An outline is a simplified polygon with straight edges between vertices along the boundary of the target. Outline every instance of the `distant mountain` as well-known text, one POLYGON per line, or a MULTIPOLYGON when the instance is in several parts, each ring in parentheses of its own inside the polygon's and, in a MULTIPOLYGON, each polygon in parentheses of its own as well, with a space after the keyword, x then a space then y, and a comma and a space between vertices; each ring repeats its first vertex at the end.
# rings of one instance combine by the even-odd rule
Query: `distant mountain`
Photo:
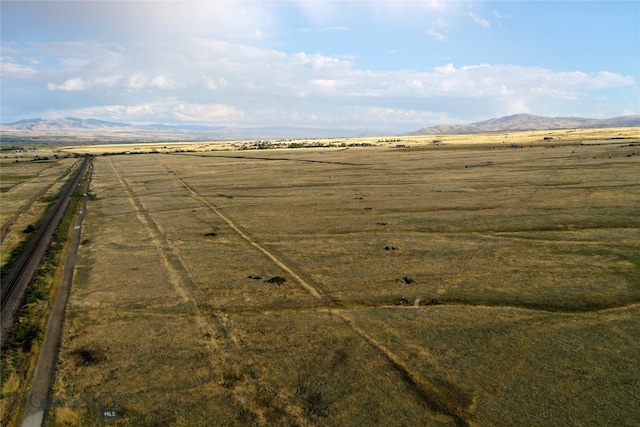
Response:
POLYGON ((618 117, 607 119, 594 119, 575 117, 546 117, 527 114, 517 114, 499 118, 495 118, 466 125, 442 125, 420 129, 404 135, 434 135, 457 134, 469 134, 489 132, 518 131, 589 128, 622 127, 640 126, 640 115, 626 116, 618 117))
POLYGON ((32 132, 45 132, 84 129, 93 129, 112 128, 127 127, 127 124, 104 121, 93 119, 81 119, 68 117, 59 119, 43 119, 39 118, 31 119, 27 119, 12 123, 2 125, 4 130, 5 128, 32 132))
MULTIPOLYGON (((301 127, 276 126, 268 127, 227 127, 187 124, 158 124, 136 125, 92 119, 83 119, 68 117, 57 119, 28 119, 0 125, 2 140, 7 141, 25 140, 35 142, 73 142, 71 143, 170 141, 237 140, 246 140, 257 139, 261 140, 319 138, 340 138, 375 135, 380 136, 379 132, 301 127)), ((442 125, 418 130, 404 135, 425 135, 468 134, 488 132, 503 132, 537 130, 640 126, 640 115, 619 117, 603 120, 573 117, 544 117, 527 114, 518 114, 464 125, 442 125)))
POLYGON ((266 139, 286 139, 354 137, 362 135, 362 131, 350 131, 318 128, 277 126, 269 127, 226 127, 186 124, 173 125, 169 124, 158 124, 136 125, 91 119, 81 119, 68 117, 59 119, 28 119, 1 125, 3 139, 10 137, 34 141, 38 140, 53 139, 57 141, 88 141, 103 142, 126 141, 164 141, 229 140, 266 139))

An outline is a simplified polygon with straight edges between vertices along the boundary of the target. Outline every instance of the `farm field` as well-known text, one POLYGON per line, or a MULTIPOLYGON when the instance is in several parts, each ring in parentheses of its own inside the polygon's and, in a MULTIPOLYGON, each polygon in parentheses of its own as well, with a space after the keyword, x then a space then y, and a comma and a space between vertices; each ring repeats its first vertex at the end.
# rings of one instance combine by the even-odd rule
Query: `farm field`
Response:
MULTIPOLYGON (((0 258, 0 266, 6 262, 11 252, 25 237, 23 231, 28 225, 33 224, 40 220, 47 206, 60 189, 73 166, 79 161, 75 158, 61 158, 42 161, 30 161, 26 154, 18 156, 14 156, 10 159, 0 159, 0 185, 1 195, 0 224, 2 228, 2 248, 0 258)), ((41 152, 36 154, 44 156, 41 152)), ((34 158, 32 153, 29 158, 34 158)))
POLYGON ((640 417, 640 215, 640 148, 637 140, 588 142, 560 142, 514 148, 493 145, 425 146, 414 149, 371 147, 97 156, 94 162, 91 192, 70 300, 53 396, 96 398, 82 407, 61 404, 48 419, 48 425, 95 425, 103 421, 99 409, 116 408, 118 417, 107 421, 113 425, 316 425, 339 426, 383 425, 468 426, 521 425, 633 425, 640 417))

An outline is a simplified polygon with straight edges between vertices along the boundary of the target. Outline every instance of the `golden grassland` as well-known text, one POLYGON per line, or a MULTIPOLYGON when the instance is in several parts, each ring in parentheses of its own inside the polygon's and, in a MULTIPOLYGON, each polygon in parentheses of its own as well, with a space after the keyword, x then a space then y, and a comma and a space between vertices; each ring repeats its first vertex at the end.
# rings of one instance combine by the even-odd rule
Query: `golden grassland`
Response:
MULTIPOLYGON (((401 136, 331 138, 290 140, 275 140, 267 141, 271 147, 285 148, 293 144, 310 147, 321 146, 328 148, 339 148, 364 144, 380 147, 424 148, 436 145, 451 148, 461 145, 492 145, 499 147, 515 144, 558 145, 565 144, 610 142, 614 139, 631 140, 637 139, 640 132, 640 127, 625 127, 619 128, 584 129, 506 132, 493 132, 480 134, 401 136), (551 143, 543 138, 553 138, 551 143)), ((235 140, 233 141, 167 142, 143 143, 128 143, 69 146, 57 149, 62 153, 76 153, 100 155, 106 153, 164 153, 190 151, 222 151, 239 150, 256 148, 259 141, 249 141, 235 140)))
POLYGON ((0 266, 6 262, 12 250, 14 250, 25 237, 23 231, 29 225, 36 224, 42 217, 48 205, 58 192, 65 181, 64 179, 78 159, 72 158, 64 158, 54 159, 51 152, 37 152, 37 155, 44 157, 52 156, 47 161, 31 161, 35 153, 12 155, 7 159, 0 159, 0 182, 1 194, 0 225, 4 226, 8 222, 12 223, 7 234, 3 240, 0 253, 0 266))
POLYGON ((374 147, 206 152, 96 157, 87 216, 66 320, 54 395, 99 397, 83 406, 61 405, 48 420, 48 425, 94 425, 102 421, 98 409, 116 407, 119 417, 108 421, 112 425, 576 425, 630 425, 639 418, 640 290, 640 151, 637 140, 559 140, 543 142, 528 145, 476 144, 423 143, 421 148, 374 147))

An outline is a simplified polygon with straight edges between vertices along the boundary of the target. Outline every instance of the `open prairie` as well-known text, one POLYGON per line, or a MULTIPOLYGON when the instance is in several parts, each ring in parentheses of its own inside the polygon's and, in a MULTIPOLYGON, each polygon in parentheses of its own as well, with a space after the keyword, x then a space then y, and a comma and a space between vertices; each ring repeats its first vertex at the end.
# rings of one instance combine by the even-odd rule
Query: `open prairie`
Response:
POLYGON ((95 197, 88 205, 53 395, 84 404, 61 404, 48 419, 48 425, 96 425, 102 418, 99 409, 117 409, 112 425, 303 425, 353 426, 372 425, 485 426, 504 425, 633 425, 640 417, 640 161, 638 139, 587 143, 564 141, 511 148, 505 145, 423 146, 417 149, 373 148, 292 149, 107 156, 95 157, 91 192, 95 197))
POLYGON ((306 147, 352 147, 364 145, 382 147, 429 148, 435 145, 458 149, 460 145, 506 147, 512 144, 537 146, 556 145, 573 145, 583 143, 605 143, 617 140, 622 143, 630 141, 638 141, 639 127, 622 127, 620 128, 599 128, 532 131, 489 132, 480 134, 424 135, 376 136, 333 138, 320 138, 256 141, 206 141, 108 144, 67 146, 59 148, 59 152, 101 155, 105 153, 160 153, 240 150, 253 148, 257 148, 260 142, 267 143, 269 148, 306 147))
POLYGON ((27 227, 36 223, 41 219, 48 204, 55 199, 57 192, 64 183, 66 177, 77 162, 77 158, 53 158, 53 154, 40 152, 25 154, 12 154, 6 158, 0 159, 0 195, 1 205, 0 214, 1 238, 0 265, 4 264, 8 259, 12 250, 26 237, 23 231, 27 227), (47 157, 47 160, 31 161, 36 154, 42 157, 47 157))

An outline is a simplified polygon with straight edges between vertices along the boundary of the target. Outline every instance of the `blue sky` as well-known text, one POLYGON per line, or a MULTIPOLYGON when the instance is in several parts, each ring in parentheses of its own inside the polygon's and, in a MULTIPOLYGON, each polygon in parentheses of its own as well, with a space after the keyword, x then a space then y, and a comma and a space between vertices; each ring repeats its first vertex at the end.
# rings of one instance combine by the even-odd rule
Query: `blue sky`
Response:
POLYGON ((183 123, 228 126, 299 126, 401 133, 432 125, 466 123, 518 113, 552 116, 610 117, 640 113, 640 1, 511 1, 507 2, 461 1, 289 1, 261 2, 239 1, 198 2, 180 1, 1 1, 1 122, 6 123, 33 117, 52 118, 68 116, 134 123, 183 123))

